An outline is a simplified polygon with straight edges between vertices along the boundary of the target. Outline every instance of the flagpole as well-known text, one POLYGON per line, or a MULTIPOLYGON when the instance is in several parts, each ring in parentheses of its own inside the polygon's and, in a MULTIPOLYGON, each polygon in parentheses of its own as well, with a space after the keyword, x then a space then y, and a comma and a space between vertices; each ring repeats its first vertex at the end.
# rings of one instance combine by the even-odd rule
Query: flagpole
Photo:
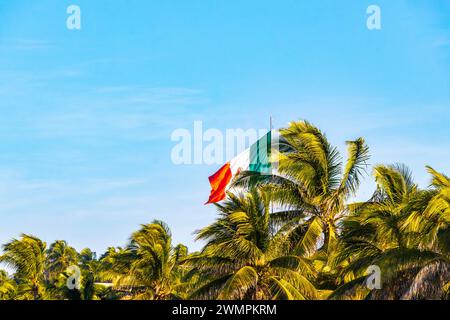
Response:
MULTIPOLYGON (((273 118, 270 114, 269 121, 269 132, 272 132, 273 128, 273 118)), ((274 212, 274 207, 273 200, 269 200, 271 201, 271 214, 275 213, 274 212)))

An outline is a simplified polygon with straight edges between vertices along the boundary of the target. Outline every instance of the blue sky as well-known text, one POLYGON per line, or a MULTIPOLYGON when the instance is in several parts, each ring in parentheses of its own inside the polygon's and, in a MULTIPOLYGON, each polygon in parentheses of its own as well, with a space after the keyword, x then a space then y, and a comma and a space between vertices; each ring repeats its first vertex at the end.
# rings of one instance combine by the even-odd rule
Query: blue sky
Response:
MULTIPOLYGON (((275 126, 280 128, 292 120, 307 119, 323 129, 332 143, 344 150, 344 141, 361 136, 366 138, 371 148, 373 163, 403 162, 412 168, 417 182, 424 188, 429 181, 423 166, 428 164, 450 174, 450 4, 446 1, 321 0, 317 1, 224 1, 71 0, 0 1, 0 244, 24 232, 35 234, 48 242, 63 238, 78 249, 89 246, 100 253, 108 246, 124 245, 131 232, 154 219, 162 219, 170 225, 176 242, 185 242, 194 250, 202 244, 194 243, 192 232, 216 218, 214 208, 202 206, 209 194, 208 176, 219 166, 174 166, 169 155, 174 145, 169 136, 177 128, 192 129, 194 120, 202 120, 205 128, 267 128, 269 115, 273 115, 275 126), (366 27, 366 8, 372 4, 380 5, 382 12, 382 31, 369 31, 366 27), (71 31, 66 28, 66 8, 73 3, 82 9, 82 31, 71 31)), ((368 176, 358 197, 367 198, 374 186, 368 176)))

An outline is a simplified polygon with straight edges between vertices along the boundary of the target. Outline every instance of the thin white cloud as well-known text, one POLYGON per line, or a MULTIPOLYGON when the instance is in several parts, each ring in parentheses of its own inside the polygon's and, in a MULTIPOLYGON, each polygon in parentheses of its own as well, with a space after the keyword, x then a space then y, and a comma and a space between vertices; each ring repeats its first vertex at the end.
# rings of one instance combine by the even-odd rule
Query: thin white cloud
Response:
POLYGON ((32 39, 11 39, 13 40, 5 41, 2 46, 4 50, 10 50, 29 51, 47 49, 53 48, 55 46, 54 43, 46 40, 32 39))

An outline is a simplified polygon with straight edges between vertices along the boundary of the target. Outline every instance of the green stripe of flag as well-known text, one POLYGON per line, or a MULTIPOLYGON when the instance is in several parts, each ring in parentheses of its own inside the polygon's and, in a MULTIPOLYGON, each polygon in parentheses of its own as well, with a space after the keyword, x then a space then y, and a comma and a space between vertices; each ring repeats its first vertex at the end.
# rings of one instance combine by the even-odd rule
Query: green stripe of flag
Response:
POLYGON ((254 172, 258 172, 262 174, 271 174, 272 170, 272 165, 270 161, 272 148, 272 133, 270 130, 265 136, 260 139, 254 144, 250 147, 250 158, 249 171, 254 172))

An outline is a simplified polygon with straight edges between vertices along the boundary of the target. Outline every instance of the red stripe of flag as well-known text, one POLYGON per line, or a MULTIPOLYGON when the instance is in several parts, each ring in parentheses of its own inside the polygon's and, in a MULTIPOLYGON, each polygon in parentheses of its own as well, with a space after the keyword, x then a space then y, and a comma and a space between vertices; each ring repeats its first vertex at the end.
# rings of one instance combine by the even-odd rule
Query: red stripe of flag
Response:
POLYGON ((210 204, 219 202, 226 198, 226 187, 230 182, 232 177, 232 173, 230 167, 230 163, 227 163, 213 175, 209 178, 210 184, 212 188, 210 196, 208 202, 205 204, 210 204))

